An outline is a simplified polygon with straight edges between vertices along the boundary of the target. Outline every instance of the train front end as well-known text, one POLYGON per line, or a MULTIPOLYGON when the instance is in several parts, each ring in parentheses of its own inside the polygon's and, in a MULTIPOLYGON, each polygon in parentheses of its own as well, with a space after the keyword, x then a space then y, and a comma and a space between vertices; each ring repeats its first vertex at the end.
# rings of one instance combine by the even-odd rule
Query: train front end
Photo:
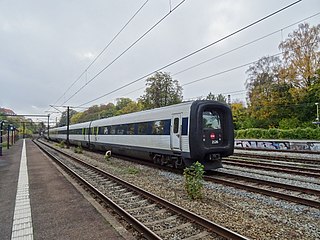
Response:
POLYGON ((214 101, 196 101, 191 105, 190 114, 189 143, 190 149, 190 156, 189 163, 191 164, 196 161, 198 161, 203 164, 206 170, 214 169, 222 167, 221 158, 232 155, 234 151, 234 130, 231 110, 228 105, 214 101))

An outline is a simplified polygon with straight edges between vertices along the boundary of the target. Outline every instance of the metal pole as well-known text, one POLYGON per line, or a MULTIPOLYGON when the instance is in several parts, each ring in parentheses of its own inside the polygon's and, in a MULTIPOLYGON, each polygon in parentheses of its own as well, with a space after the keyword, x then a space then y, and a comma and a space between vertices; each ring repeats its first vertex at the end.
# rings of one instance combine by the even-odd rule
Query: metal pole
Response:
POLYGON ((2 130, 3 132, 3 126, 4 122, 2 120, 0 123, 0 156, 2 156, 2 144, 3 140, 2 142, 3 138, 2 140, 3 133, 2 130))
POLYGON ((13 147, 14 141, 14 127, 12 127, 11 130, 11 144, 13 147))
POLYGON ((50 128, 49 123, 50 114, 48 114, 48 129, 47 127, 48 135, 48 140, 50 137, 49 132, 50 128))
POLYGON ((317 103, 319 102, 315 103, 317 112, 317 116, 316 120, 318 123, 318 128, 320 124, 319 123, 319 108, 318 107, 319 103, 317 103))
POLYGON ((23 139, 25 139, 25 123, 23 121, 23 139))
POLYGON ((67 137, 66 144, 68 149, 69 147, 69 122, 70 124, 69 119, 69 110, 70 110, 68 105, 67 110, 67 137))
POLYGON ((8 124, 7 131, 7 149, 9 149, 10 145, 9 147, 10 143, 10 124, 8 124))

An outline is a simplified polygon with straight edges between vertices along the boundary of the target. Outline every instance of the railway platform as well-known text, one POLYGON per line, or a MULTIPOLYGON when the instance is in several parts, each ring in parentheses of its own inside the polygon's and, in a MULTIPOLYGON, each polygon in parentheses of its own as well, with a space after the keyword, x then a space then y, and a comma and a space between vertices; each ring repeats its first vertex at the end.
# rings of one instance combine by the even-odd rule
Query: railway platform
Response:
POLYGON ((61 172, 51 160, 45 156, 31 140, 28 139, 24 140, 20 140, 8 150, 4 151, 3 156, 0 156, 0 239, 4 240, 9 239, 121 239, 133 239, 133 237, 105 210, 98 204, 83 190, 76 184, 72 184, 68 176, 61 172))

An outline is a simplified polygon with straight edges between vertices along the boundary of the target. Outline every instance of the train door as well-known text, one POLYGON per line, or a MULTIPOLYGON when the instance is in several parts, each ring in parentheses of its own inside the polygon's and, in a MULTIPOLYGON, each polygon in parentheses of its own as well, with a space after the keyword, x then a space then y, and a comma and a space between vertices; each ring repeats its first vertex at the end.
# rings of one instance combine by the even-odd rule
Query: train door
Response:
POLYGON ((97 138, 98 130, 100 128, 96 127, 93 127, 94 139, 95 142, 97 142, 97 138))
POLYGON ((82 139, 85 143, 86 139, 86 128, 82 128, 82 139))
POLYGON ((180 151, 181 149, 181 115, 180 113, 178 114, 173 114, 171 120, 170 135, 170 139, 171 149, 173 150, 180 151))

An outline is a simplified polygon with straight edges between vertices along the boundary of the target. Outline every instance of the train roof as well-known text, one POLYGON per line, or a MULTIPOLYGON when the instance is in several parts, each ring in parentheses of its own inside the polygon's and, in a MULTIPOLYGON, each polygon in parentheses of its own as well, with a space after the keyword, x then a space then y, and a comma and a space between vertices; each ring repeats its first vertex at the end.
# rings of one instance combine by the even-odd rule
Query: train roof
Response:
MULTIPOLYGON (((201 102, 205 101, 219 103, 217 104, 226 105, 215 101, 207 100, 197 100, 195 101, 188 101, 181 103, 163 107, 136 112, 107 118, 80 123, 69 125, 70 129, 85 128, 99 126, 106 124, 123 124, 139 122, 148 121, 153 120, 151 119, 163 120, 168 118, 168 111, 172 114, 175 110, 177 114, 178 113, 188 113, 190 112, 185 110, 190 109, 191 105, 195 102, 201 102)), ((65 126, 62 127, 54 128, 56 130, 65 130, 68 128, 65 126)))
POLYGON ((117 116, 96 120, 92 121, 92 126, 97 126, 102 125, 107 122, 109 123, 107 124, 121 124, 139 122, 148 121, 153 118, 155 118, 158 120, 168 119, 168 111, 172 112, 173 111, 182 112, 186 110, 187 109, 189 109, 193 102, 194 101, 187 101, 189 102, 185 102, 173 105, 158 108, 141 111, 117 116))

